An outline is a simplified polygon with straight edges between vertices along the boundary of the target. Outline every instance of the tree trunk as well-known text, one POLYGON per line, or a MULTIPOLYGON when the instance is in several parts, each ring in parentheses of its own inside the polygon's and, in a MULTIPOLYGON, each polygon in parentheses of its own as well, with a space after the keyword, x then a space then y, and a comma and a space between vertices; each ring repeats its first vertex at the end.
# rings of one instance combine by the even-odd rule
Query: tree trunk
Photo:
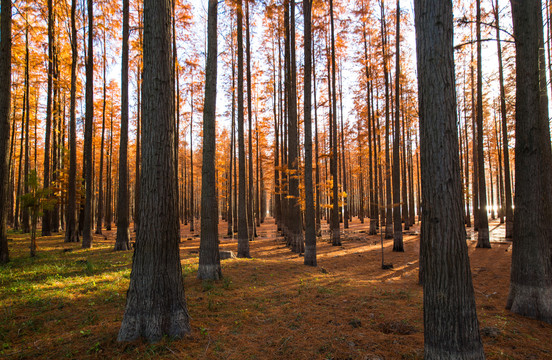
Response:
POLYGON ((317 266, 316 255, 316 234, 315 215, 312 172, 312 131, 311 108, 311 103, 312 63, 312 51, 311 41, 312 37, 311 30, 311 9, 312 5, 310 0, 303 0, 304 30, 304 58, 305 62, 304 97, 305 149, 305 195, 306 201, 305 206, 305 244, 304 265, 317 266))
POLYGON ((102 111, 102 129, 101 136, 100 159, 99 177, 98 194, 97 216, 96 221, 96 234, 102 234, 102 224, 104 207, 103 200, 103 179, 105 139, 105 129, 106 107, 106 48, 105 25, 104 23, 103 36, 103 88, 102 111))
POLYGON ((515 184, 513 244, 510 291, 506 308, 518 314, 539 319, 552 324, 552 259, 551 252, 552 224, 549 220, 552 216, 552 182, 549 177, 552 166, 552 156, 547 108, 546 79, 542 75, 545 64, 538 59, 543 51, 543 25, 541 1, 535 0, 521 2, 516 0, 511 0, 512 14, 516 47, 516 109, 515 184))
POLYGON ((337 164, 338 160, 337 148, 337 112, 336 81, 335 36, 334 21, 333 0, 330 0, 330 7, 331 45, 331 65, 332 105, 332 112, 330 122, 332 126, 330 127, 331 145, 332 145, 330 166, 332 175, 333 183, 332 188, 333 198, 331 222, 332 244, 334 246, 341 246, 341 240, 339 216, 338 177, 338 168, 337 164))
POLYGON ((249 4, 250 0, 245 0, 246 12, 245 16, 246 24, 246 66, 247 88, 247 104, 248 126, 248 178, 247 201, 247 213, 248 231, 251 238, 255 237, 255 233, 254 218, 255 218, 253 190, 253 160, 252 137, 252 116, 253 112, 252 103, 252 90, 251 67, 251 48, 250 44, 251 40, 250 29, 250 23, 249 4))
POLYGON ((238 97, 238 149, 239 171, 239 184, 238 207, 238 252, 237 256, 246 258, 250 257, 249 248, 249 238, 247 226, 247 215, 246 192, 245 179, 246 181, 245 156, 244 130, 243 84, 243 11, 242 0, 237 0, 237 34, 238 56, 238 83, 237 87, 238 97))
POLYGON ((115 249, 117 251, 130 249, 129 218, 128 177, 128 86, 129 36, 129 0, 123 0, 123 31, 121 85, 121 118, 120 135, 119 158, 119 181, 117 203, 117 231, 115 249))
POLYGON ((415 0, 415 17, 419 92, 422 186, 424 209, 422 214, 421 245, 424 297, 424 319, 425 359, 485 359, 480 337, 463 220, 462 215, 462 200, 456 119, 456 100, 454 83, 453 24, 452 2, 435 0, 415 0))
POLYGON ((135 250, 125 312, 118 337, 118 341, 133 341, 141 337, 151 342, 160 341, 164 335, 174 338, 180 338, 190 332, 189 317, 186 304, 178 245, 179 233, 178 205, 175 186, 174 150, 175 132, 173 114, 174 110, 173 91, 171 87, 171 37, 170 0, 144 0, 144 68, 142 122, 142 158, 141 189, 143 189, 140 206, 142 217, 135 250))
MULTIPOLYGON (((26 19, 27 27, 26 25, 25 46, 25 109, 26 107, 25 115, 25 138, 24 153, 25 161, 23 177, 23 194, 27 194, 29 191, 29 186, 28 179, 30 167, 29 138, 30 114, 30 85, 29 74, 30 70, 29 57, 29 38, 28 33, 29 27, 26 15, 26 19)), ((29 208, 21 205, 22 209, 22 229, 23 233, 30 233, 31 229, 29 208)))
POLYGON ((3 206, 0 206, 0 263, 4 264, 9 261, 9 256, 7 234, 7 215, 8 207, 5 205, 8 197, 9 159, 10 122, 9 121, 11 102, 11 58, 12 52, 11 23, 12 5, 10 0, 1 0, 0 26, 0 127, 0 202, 3 206))
POLYGON ((512 238, 513 232, 514 215, 512 205, 512 193, 510 175, 510 162, 508 140, 508 130, 505 93, 503 69, 502 52, 502 47, 500 39, 498 8, 498 2, 495 9, 495 13, 497 44, 497 48, 499 71, 500 95, 500 109, 502 129, 502 151, 504 159, 504 169, 505 215, 506 229, 505 238, 512 238))
POLYGON ((392 170, 393 192, 393 222, 394 228, 393 236, 394 240, 393 251, 400 252, 404 252, 402 229, 401 204, 400 191, 400 182, 401 178, 400 169, 400 89, 400 83, 399 79, 401 70, 400 65, 400 2, 397 0, 396 5, 396 55, 395 86, 395 115, 393 139, 393 166, 392 170))
POLYGON ((69 167, 68 190, 66 213, 66 225, 65 242, 78 242, 78 231, 76 221, 76 195, 77 152, 76 133, 76 89, 78 57, 76 19, 76 12, 77 0, 72 0, 71 13, 71 48, 72 52, 71 71, 70 106, 69 141, 69 167))
POLYGON ((286 42, 289 46, 289 64, 287 77, 288 91, 288 159, 287 163, 289 171, 289 207, 288 212, 289 216, 288 231, 288 241, 292 246, 293 251, 300 254, 304 252, 304 240, 302 231, 301 216, 301 211, 299 201, 299 172, 298 139, 297 91, 297 85, 295 43, 295 3, 284 0, 284 6, 289 6, 289 32, 286 32, 287 39, 286 42))
POLYGON ((93 196, 94 192, 93 185, 93 164, 92 160, 93 156, 93 125, 94 111, 93 94, 94 88, 93 84, 94 78, 93 39, 93 22, 94 18, 93 9, 93 0, 87 0, 88 16, 88 52, 86 64, 86 97, 85 132, 84 150, 85 164, 85 177, 86 196, 84 212, 83 227, 83 235, 82 248, 90 248, 92 244, 93 210, 93 196))
POLYGON ((482 81, 482 66, 481 43, 481 13, 480 4, 481 0, 476 0, 477 10, 476 21, 477 27, 476 31, 477 41, 477 109, 476 113, 477 133, 477 147, 478 169, 479 208, 478 229, 478 237, 477 248, 490 248, 489 231, 487 212, 487 198, 485 176, 485 165, 483 143, 483 104, 482 81))
MULTIPOLYGON (((53 99, 52 95, 53 87, 54 45, 54 17, 52 0, 47 0, 48 16, 48 62, 47 85, 47 109, 45 135, 44 156, 44 179, 44 188, 50 188, 50 160, 51 148, 50 144, 51 140, 52 112, 52 107, 53 99)), ((51 232, 50 225, 51 213, 49 209, 43 210, 41 236, 50 236, 51 232)))
POLYGON ((218 214, 216 192, 216 176, 215 172, 216 150, 216 109, 217 65, 217 4, 218 0, 209 0, 208 15, 208 40, 205 91, 205 100, 203 116, 203 150, 201 204, 201 232, 198 275, 198 279, 207 280, 219 280, 222 276, 219 251, 218 226, 217 222, 218 214))

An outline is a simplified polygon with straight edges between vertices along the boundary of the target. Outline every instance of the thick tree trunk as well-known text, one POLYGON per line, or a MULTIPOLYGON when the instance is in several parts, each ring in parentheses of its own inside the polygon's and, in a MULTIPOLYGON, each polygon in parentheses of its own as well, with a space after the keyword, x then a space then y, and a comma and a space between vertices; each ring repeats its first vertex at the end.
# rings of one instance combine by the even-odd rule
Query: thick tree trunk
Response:
POLYGON ((543 49, 543 26, 541 1, 537 0, 523 1, 511 0, 512 14, 516 44, 516 98, 515 195, 515 204, 510 292, 506 308, 518 314, 535 318, 552 324, 552 259, 551 252, 552 224, 549 220, 552 216, 552 182, 549 175, 552 170, 552 156, 547 108, 546 79, 539 74, 544 71, 545 64, 539 58, 543 49))
POLYGON ((93 126, 94 110, 93 95, 94 87, 93 83, 94 79, 93 28, 94 17, 93 10, 93 0, 87 0, 88 16, 88 52, 86 64, 86 97, 85 132, 84 146, 85 174, 86 201, 85 199, 83 226, 83 235, 82 248, 90 248, 92 244, 93 210, 93 196, 94 192, 93 185, 93 164, 92 160, 93 156, 93 126))
POLYGON ((311 30, 311 9, 312 5, 310 0, 303 0, 304 30, 304 57, 305 61, 304 98, 305 148, 305 218, 305 246, 304 265, 316 266, 316 230, 312 171, 312 133, 311 104, 312 66, 311 41, 312 37, 311 30))
POLYGON ((216 176, 215 172, 216 148, 216 109, 217 65, 217 4, 218 0, 209 0, 208 17, 208 40, 205 90, 205 101, 203 115, 203 150, 201 204, 201 232, 198 275, 198 279, 207 280, 219 280, 222 276, 219 251, 218 226, 217 222, 218 214, 216 192, 216 176))
POLYGON ((171 14, 170 0, 144 0, 144 69, 142 121, 142 160, 141 187, 143 191, 140 206, 142 217, 136 244, 125 312, 118 337, 118 341, 132 341, 142 337, 151 342, 160 340, 165 335, 174 338, 180 338, 190 332, 189 317, 186 304, 178 244, 179 240, 179 221, 178 217, 174 161, 174 151, 175 131, 173 118, 174 106, 171 84, 171 14))
POLYGON ((393 166, 392 170, 393 192, 393 236, 394 240, 393 251, 400 252, 404 252, 402 229, 401 204, 400 187, 401 174, 400 173, 400 89, 400 83, 399 79, 401 70, 400 65, 400 2, 397 0, 396 5, 396 55, 395 86, 395 115, 393 139, 393 166))
POLYGON ((459 166, 453 48, 453 21, 452 2, 436 0, 415 0, 415 17, 419 92, 420 125, 423 205, 421 237, 421 244, 424 296, 424 321, 425 359, 484 359, 483 347, 480 339, 472 281, 465 235, 464 220, 462 216, 462 199, 459 166))
POLYGON ((129 219, 128 168, 128 85, 129 37, 129 0, 123 0, 123 31, 121 85, 121 120, 120 135, 119 158, 119 175, 117 205, 117 233, 116 237, 115 250, 130 250, 129 219))
POLYGON ((9 261, 9 256, 7 236, 7 213, 8 209, 6 202, 8 197, 9 159, 10 122, 9 121, 11 102, 11 60, 12 50, 11 27, 11 21, 12 7, 11 0, 1 0, 0 26, 0 127, 0 205, 0 245, 0 263, 4 264, 9 261))
POLYGON ((71 47, 72 51, 71 74, 70 105, 69 140, 69 167, 68 190, 66 213, 66 225, 65 242, 78 242, 78 230, 76 222, 76 195, 77 152, 76 133, 76 91, 78 52, 77 44, 76 13, 77 0, 72 0, 71 13, 71 47))

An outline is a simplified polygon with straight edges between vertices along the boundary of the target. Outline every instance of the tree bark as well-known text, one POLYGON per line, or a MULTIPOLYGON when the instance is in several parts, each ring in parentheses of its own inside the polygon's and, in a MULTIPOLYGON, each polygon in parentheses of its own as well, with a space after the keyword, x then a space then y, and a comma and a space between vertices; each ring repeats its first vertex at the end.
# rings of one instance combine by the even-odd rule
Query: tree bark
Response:
POLYGON ((130 250, 129 217, 128 178, 128 86, 129 36, 129 0, 123 0, 123 25, 121 87, 121 119, 120 134, 119 157, 119 181, 117 203, 117 231, 115 247, 116 251, 130 250))
POLYGON ((485 178, 485 164, 483 144, 483 104, 482 81, 482 65, 481 42, 481 13, 480 4, 481 0, 476 0, 477 10, 476 20, 477 52, 477 109, 476 113, 477 133, 477 146, 478 168, 479 209, 478 228, 478 237, 477 248, 490 248, 489 229, 487 211, 487 194, 485 178))
POLYGON ((0 206, 0 263, 4 264, 9 261, 9 254, 7 236, 7 214, 8 208, 6 204, 8 198, 9 178, 9 143, 11 130, 9 121, 11 102, 11 66, 12 44, 11 33, 12 7, 11 0, 2 0, 0 4, 1 5, 0 22, 0 122, 0 206))
POLYGON ((305 206, 305 244, 304 265, 317 266, 316 255, 316 230, 312 171, 313 173, 312 165, 313 161, 312 152, 312 131, 311 108, 312 64, 312 51, 311 41, 312 37, 311 30, 311 15, 312 5, 311 0, 303 0, 304 30, 304 58, 305 62, 304 97, 305 149, 305 195, 306 201, 305 206))
POLYGON ((400 170, 400 85, 400 27, 400 1, 396 0, 396 50, 395 91, 395 117, 393 139, 393 166, 392 170, 393 192, 393 222, 394 228, 393 236, 394 240, 393 251, 400 252, 404 252, 402 228, 400 184, 401 177, 400 170))
POLYGON ((86 102, 85 117, 85 137, 84 141, 85 179, 86 196, 84 212, 83 227, 83 235, 82 248, 91 248, 93 238, 92 234, 93 220, 93 196, 94 192, 93 185, 93 164, 92 160, 93 156, 93 126, 94 110, 93 95, 94 87, 93 83, 94 79, 94 65, 93 42, 93 24, 94 20, 93 7, 93 0, 87 0, 88 16, 88 52, 86 64, 86 93, 85 98, 86 102))
POLYGON ((66 225, 65 242, 78 242, 78 230, 76 222, 76 195, 77 152, 76 133, 76 89, 78 57, 76 19, 76 14, 77 0, 72 0, 71 11, 71 50, 72 54, 71 69, 70 109, 69 136, 69 166, 68 191, 66 211, 66 225))
POLYGON ((238 252, 237 256, 246 258, 250 257, 249 250, 249 238, 247 226, 247 213, 246 192, 245 179, 246 181, 245 158, 244 129, 243 84, 243 12, 242 0, 237 0, 237 34, 238 56, 238 83, 237 87, 238 97, 238 115, 237 119, 238 125, 238 150, 239 172, 238 217, 238 252))
MULTIPOLYGON (((47 0, 48 16, 48 62, 47 85, 47 102, 46 107, 47 109, 45 135, 44 156, 44 170, 43 174, 44 188, 49 188, 50 184, 50 171, 51 137, 52 115, 52 106, 53 100, 52 93, 53 87, 54 45, 54 20, 52 0, 47 0)), ((42 227, 41 232, 42 236, 50 236, 51 234, 50 224, 51 214, 50 210, 46 209, 43 211, 42 222, 42 227)))
POLYGON ((511 0, 512 14, 516 47, 516 109, 515 184, 513 244, 510 291, 506 308, 518 314, 539 319, 552 324, 552 226, 550 219, 552 215, 552 182, 549 175, 552 170, 552 156, 547 108, 546 77, 541 76, 545 65, 539 58, 543 49, 543 25, 541 1, 537 0, 523 1, 511 0))
POLYGON ((510 161, 508 141, 508 130, 506 106, 506 97, 505 93, 503 69, 502 52, 502 47, 500 39, 499 19, 498 10, 498 3, 496 3, 495 12, 497 46, 497 50, 499 70, 500 98, 500 108, 502 131, 502 152, 504 159, 504 174, 505 212, 504 210, 505 217, 506 229, 505 238, 512 238, 513 233, 514 215, 512 204, 512 187, 510 177, 510 161))
POLYGON ((140 206, 142 217, 137 237, 125 312, 118 337, 118 341, 133 341, 141 337, 151 342, 160 341, 164 335, 174 338, 180 338, 190 332, 189 317, 186 304, 178 244, 179 240, 179 221, 178 217, 174 161, 174 154, 175 131, 173 118, 174 106, 171 84, 171 11, 170 0, 144 0, 144 70, 142 116, 142 160, 141 187, 143 191, 140 201, 140 206))
POLYGON ((336 81, 335 36, 334 21, 333 0, 330 0, 330 7, 331 45, 331 70, 332 100, 331 129, 330 133, 332 146, 330 166, 333 180, 332 190, 333 198, 331 222, 332 244, 334 246, 341 246, 341 240, 339 216, 338 177, 338 168, 337 164, 338 160, 337 148, 337 112, 336 81))
POLYGON ((222 276, 219 251, 218 226, 218 211, 217 207, 215 163, 216 157, 216 115, 217 59, 217 4, 218 0, 209 0, 208 15, 208 41, 205 88, 205 99, 203 115, 203 150, 202 173, 201 206, 201 231, 198 275, 198 279, 207 280, 219 280, 222 276))
POLYGON ((424 298, 424 341, 425 359, 485 359, 480 337, 463 220, 462 215, 462 200, 456 119, 456 101, 454 71, 452 2, 435 0, 415 0, 415 18, 419 93, 422 189, 423 204, 421 238, 424 298))

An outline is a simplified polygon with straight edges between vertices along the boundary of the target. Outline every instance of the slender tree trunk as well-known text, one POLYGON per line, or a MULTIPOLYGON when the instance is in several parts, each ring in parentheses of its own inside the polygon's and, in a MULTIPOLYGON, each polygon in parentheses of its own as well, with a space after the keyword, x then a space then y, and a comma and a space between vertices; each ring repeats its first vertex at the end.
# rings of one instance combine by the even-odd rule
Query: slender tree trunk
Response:
MULTIPOLYGON (((48 14, 48 63, 47 86, 47 110, 45 136, 44 159, 44 188, 50 188, 50 170, 51 138, 52 116, 52 106, 53 100, 52 93, 53 89, 54 45, 54 22, 53 5, 52 0, 47 0, 48 14)), ((51 234, 50 222, 51 216, 51 211, 47 209, 43 210, 42 223, 42 236, 50 236, 51 234)))
POLYGON ((227 235, 233 237, 234 231, 234 219, 237 215, 234 211, 234 206, 233 191, 233 175, 234 177, 233 167, 235 160, 234 152, 235 146, 235 75, 235 64, 233 32, 230 33, 232 46, 230 50, 231 54, 232 80, 232 85, 231 90, 232 94, 231 113, 231 119, 232 123, 231 127, 229 157, 229 163, 228 194, 227 196, 228 200, 228 219, 227 217, 228 225, 227 235))
POLYGON ((395 88, 395 115, 393 139, 393 166, 392 170, 393 192, 393 217, 394 231, 393 236, 394 240, 393 251, 404 252, 403 238, 402 233, 400 187, 401 174, 400 173, 400 88, 400 74, 401 70, 400 65, 400 1, 396 0, 396 53, 395 88))
POLYGON ((77 152, 76 133, 76 89, 78 57, 76 19, 76 12, 77 0, 72 0, 71 13, 71 52, 72 56, 71 67, 70 111, 69 132, 69 167, 68 190, 66 213, 66 225, 65 242, 78 242, 78 230, 76 222, 76 206, 77 202, 76 195, 77 152))
POLYGON ((247 216, 246 193, 245 178, 246 180, 245 157, 244 129, 243 84, 243 11, 242 0, 237 0, 237 35, 238 57, 238 83, 237 87, 238 97, 238 116, 237 120, 238 124, 238 149, 239 171, 239 184, 238 207, 238 252, 237 256, 246 258, 250 257, 249 248, 249 238, 247 226, 247 216))
POLYGON ((3 206, 0 206, 0 263, 4 264, 9 262, 9 255, 7 235, 7 213, 8 207, 5 205, 8 198, 9 161, 8 157, 9 153, 10 127, 9 119, 11 106, 11 60, 12 50, 11 27, 12 4, 10 0, 2 0, 0 4, 1 8, 0 19, 0 135, 0 202, 3 206))
POLYGON ((312 132, 311 109, 311 100, 312 66, 311 41, 312 37, 311 30, 311 0, 303 0, 304 30, 304 57, 305 61, 304 98, 305 145, 305 195, 306 201, 305 206, 305 250, 304 265, 316 266, 316 232, 312 174, 312 132))
POLYGON ((335 36, 334 21, 333 0, 330 0, 330 8, 331 44, 331 67, 332 99, 331 130, 330 134, 332 147, 331 156, 331 164, 330 164, 333 181, 332 191, 333 195, 332 213, 331 220, 332 246, 341 246, 341 239, 339 217, 338 176, 338 169, 337 165, 338 159, 337 148, 337 112, 336 81, 335 36))
POLYGON ((552 229, 550 219, 552 215, 552 182, 549 175, 552 170, 552 156, 548 115, 548 103, 544 57, 543 24, 541 1, 533 0, 523 2, 511 0, 514 33, 516 44, 516 94, 515 199, 512 260, 510 290, 506 308, 515 313, 552 323, 552 229))
MULTIPOLYGON (((136 143, 135 166, 135 194, 134 201, 135 205, 134 228, 135 232, 137 232, 139 228, 140 220, 140 209, 139 205, 140 201, 140 184, 141 154, 141 63, 139 63, 136 71, 137 91, 137 114, 136 137, 136 143)), ((179 135, 177 132, 177 136, 179 135)))
POLYGON ((465 237, 464 220, 462 216, 462 200, 456 119, 456 100, 454 84, 453 23, 452 3, 435 0, 415 0, 415 15, 420 115, 420 125, 423 203, 421 243, 424 297, 424 359, 485 359, 480 337, 468 253, 465 237))
POLYGON ((251 67, 251 46, 250 44, 251 40, 250 29, 249 0, 245 0, 246 41, 246 66, 247 88, 247 104, 248 126, 248 179, 247 202, 248 211, 247 212, 248 231, 250 237, 254 237, 254 220, 255 216, 253 190, 253 160, 252 137, 252 118, 253 114, 252 101, 252 90, 251 67))
POLYGON ((219 251, 218 226, 217 222, 218 216, 216 189, 215 163, 216 159, 216 109, 217 65, 217 4, 218 0, 209 0, 208 15, 208 40, 205 91, 205 101, 203 115, 203 150, 202 173, 201 206, 201 231, 198 278, 204 280, 219 280, 222 276, 219 251))
POLYGON ((96 234, 102 234, 103 208, 103 191, 104 183, 103 185, 104 160, 105 138, 105 129, 106 107, 106 62, 106 46, 105 27, 104 23, 103 36, 103 89, 102 112, 102 133, 101 137, 100 158, 99 178, 98 195, 97 215, 96 222, 96 234))
MULTIPOLYGON (((28 179, 30 167, 29 131, 30 123, 30 85, 29 74, 30 70, 29 55, 29 40, 27 15, 25 21, 27 24, 26 28, 25 43, 25 108, 26 108, 25 115, 25 143, 24 147, 25 155, 25 161, 23 179, 24 184, 23 189, 23 193, 25 194, 29 193, 29 186, 28 179)), ((22 205, 22 229, 23 233, 30 233, 31 229, 29 208, 22 205)))
POLYGON ((476 21, 477 27, 476 31, 477 41, 477 109, 476 113, 477 133, 477 146, 478 168, 479 207, 478 232, 478 237, 477 248, 490 248, 489 231, 487 212, 487 198, 485 176, 485 165, 483 143, 483 104, 482 81, 482 66, 481 43, 481 13, 480 4, 481 0, 476 0, 477 10, 476 21))
POLYGON ((85 176, 86 198, 84 213, 83 230, 83 235, 82 248, 90 248, 92 244, 93 198, 94 189, 93 188, 93 137, 93 129, 94 107, 93 98, 94 84, 93 86, 94 77, 93 29, 94 16, 93 11, 93 0, 87 0, 88 16, 88 52, 86 64, 86 105, 85 128, 84 154, 85 160, 85 176))
MULTIPOLYGON (((129 0, 123 0, 123 31, 121 85, 121 123, 120 134, 119 157, 119 181, 117 203, 117 231, 115 249, 117 251, 130 249, 129 218, 128 168, 128 87, 129 35, 129 0)), ((137 236, 137 243, 139 238, 137 236)))
POLYGON ((495 14, 497 45, 497 49, 499 69, 500 99, 500 109, 502 129, 502 151, 504 158, 505 211, 506 230, 505 237, 510 239, 513 235, 513 231, 514 215, 512 205, 512 187, 510 177, 510 161, 508 139, 508 130, 506 106, 506 97, 505 93, 503 69, 502 52, 502 47, 500 39, 498 8, 498 2, 495 9, 495 14))
MULTIPOLYGON (((315 189, 316 193, 315 204, 316 205, 315 212, 315 223, 316 236, 321 236, 321 200, 320 181, 319 148, 318 123, 317 103, 316 68, 315 69, 316 61, 315 46, 311 38, 312 48, 312 72, 313 98, 314 104, 315 144, 315 189)), ((311 19, 312 17, 312 5, 311 7, 311 19)))

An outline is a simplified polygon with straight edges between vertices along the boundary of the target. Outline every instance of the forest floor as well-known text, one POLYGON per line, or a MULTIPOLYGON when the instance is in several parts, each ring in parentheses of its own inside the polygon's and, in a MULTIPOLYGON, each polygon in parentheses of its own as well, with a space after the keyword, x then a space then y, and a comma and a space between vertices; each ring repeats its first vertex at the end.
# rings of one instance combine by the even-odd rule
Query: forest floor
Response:
MULTIPOLYGON (((184 359, 423 359, 422 289, 418 284, 418 258, 419 244, 418 225, 404 233, 405 253, 392 253, 392 239, 384 242, 385 262, 394 264, 393 270, 382 270, 380 236, 367 236, 368 222, 361 224, 356 218, 343 236, 343 247, 331 247, 326 230, 318 241, 318 268, 303 266, 303 258, 291 252, 276 232, 273 220, 269 219, 258 230, 259 237, 251 243, 251 259, 231 259, 222 261, 224 279, 216 283, 196 280, 198 258, 199 236, 189 233, 188 226, 183 226, 181 254, 187 301, 191 318, 192 334, 181 340, 165 339, 155 345, 139 342, 120 344, 116 340, 125 305, 125 295, 129 282, 132 252, 113 252, 116 231, 104 231, 106 237, 95 235, 92 249, 84 250, 77 244, 64 244, 62 234, 38 239, 38 257, 29 258, 29 237, 9 233, 12 262, 0 268, 0 358, 17 359, 92 359, 96 358, 141 359, 155 358, 184 359)), ((468 241, 478 314, 487 359, 552 359, 552 325, 515 315, 504 309, 508 293, 511 255, 510 243, 503 240, 503 225, 491 221, 492 249, 475 249, 475 241, 468 241)), ((221 237, 221 248, 236 251, 236 240, 221 237)), ((221 235, 226 233, 226 223, 220 222, 221 235)))

